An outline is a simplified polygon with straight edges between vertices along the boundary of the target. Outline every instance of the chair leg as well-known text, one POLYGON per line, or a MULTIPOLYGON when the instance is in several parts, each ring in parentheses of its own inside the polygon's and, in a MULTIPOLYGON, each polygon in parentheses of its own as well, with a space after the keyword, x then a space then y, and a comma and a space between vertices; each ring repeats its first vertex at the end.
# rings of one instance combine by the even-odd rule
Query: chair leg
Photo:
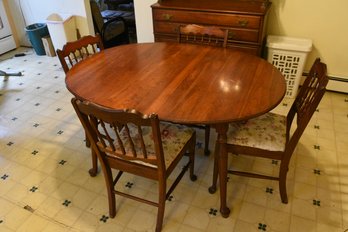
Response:
POLYGON ((217 154, 219 154, 219 144, 217 141, 215 145, 214 157, 214 161, 213 174, 213 178, 212 185, 213 186, 209 187, 209 191, 210 193, 214 193, 216 192, 216 188, 218 175, 218 161, 217 154))
POLYGON ((88 138, 86 132, 85 134, 85 143, 86 147, 90 148, 91 144, 89 139, 88 138))
POLYGON ((165 207, 166 199, 166 185, 165 180, 160 180, 159 183, 159 199, 158 206, 157 219, 155 232, 160 232, 162 229, 163 222, 164 216, 165 207))
POLYGON ((111 218, 114 218, 116 214, 116 202, 114 188, 112 172, 110 167, 109 166, 102 163, 101 163, 104 176, 106 184, 106 186, 108 197, 109 210, 109 214, 111 218))
POLYGON ((204 152, 207 157, 210 153, 209 147, 210 133, 210 125, 205 125, 205 143, 204 152))
POLYGON ((91 149, 92 163, 92 167, 89 171, 90 176, 95 177, 97 175, 98 171, 97 156, 93 149, 91 149))
POLYGON ((189 156, 190 162, 190 167, 189 165, 190 173, 190 177, 191 181, 195 181, 197 180, 197 176, 194 173, 195 157, 195 147, 196 141, 197 140, 193 139, 191 147, 189 156))
POLYGON ((281 197, 281 199, 282 203, 287 204, 288 202, 287 192, 286 183, 287 178, 288 166, 287 164, 283 166, 283 164, 282 163, 280 168, 279 175, 279 189, 281 197))

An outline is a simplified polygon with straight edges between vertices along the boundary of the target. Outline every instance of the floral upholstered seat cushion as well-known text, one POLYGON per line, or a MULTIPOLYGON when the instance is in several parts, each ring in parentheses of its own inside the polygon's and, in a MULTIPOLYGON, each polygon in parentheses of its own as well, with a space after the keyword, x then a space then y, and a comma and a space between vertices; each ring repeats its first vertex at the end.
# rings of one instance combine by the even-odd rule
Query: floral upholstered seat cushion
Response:
POLYGON ((285 151, 286 135, 286 117, 284 116, 272 113, 267 113, 256 118, 248 120, 247 122, 243 122, 233 123, 229 124, 229 129, 227 135, 227 143, 237 145, 258 148, 266 150, 275 151, 285 151))
MULTIPOLYGON (((165 164, 167 168, 177 156, 178 154, 183 148, 194 133, 194 129, 184 126, 176 124, 160 122, 161 137, 163 149, 165 164)), ((151 166, 157 166, 150 163, 156 159, 156 157, 153 136, 151 127, 142 127, 142 133, 146 149, 149 162, 146 162, 146 160, 132 160, 135 162, 151 166)), ((137 154, 140 159, 144 158, 141 147, 140 137, 138 133, 138 128, 132 124, 128 124, 129 130, 132 136, 135 148, 137 154)), ((126 154, 129 158, 133 156, 131 149, 130 143, 127 137, 125 129, 123 129, 120 134, 121 138, 124 143, 126 154)), ((116 139, 115 141, 116 153, 121 153, 120 147, 116 139)), ((119 155, 118 158, 122 158, 119 155)))

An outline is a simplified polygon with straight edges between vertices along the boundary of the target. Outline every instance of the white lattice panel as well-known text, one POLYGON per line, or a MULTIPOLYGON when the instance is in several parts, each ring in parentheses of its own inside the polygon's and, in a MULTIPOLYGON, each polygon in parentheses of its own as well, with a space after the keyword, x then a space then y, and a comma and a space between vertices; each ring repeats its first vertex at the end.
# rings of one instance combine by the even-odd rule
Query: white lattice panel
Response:
POLYGON ((285 96, 292 98, 296 97, 300 79, 302 75, 304 65, 307 53, 279 50, 273 49, 269 49, 268 54, 268 61, 278 68, 284 76, 286 80, 287 84, 287 90, 285 96))

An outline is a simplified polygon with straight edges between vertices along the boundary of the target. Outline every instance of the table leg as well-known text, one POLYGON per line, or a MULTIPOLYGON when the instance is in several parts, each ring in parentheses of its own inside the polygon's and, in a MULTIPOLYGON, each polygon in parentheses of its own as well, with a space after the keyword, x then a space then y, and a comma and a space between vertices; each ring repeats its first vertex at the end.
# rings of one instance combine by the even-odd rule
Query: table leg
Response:
POLYGON ((215 153, 215 155, 214 159, 217 159, 218 172, 220 189, 220 212, 223 217, 228 217, 230 213, 230 209, 227 206, 226 202, 227 182, 227 170, 228 166, 227 151, 226 145, 227 141, 227 136, 228 124, 220 124, 215 126, 218 135, 217 142, 218 152, 215 153))

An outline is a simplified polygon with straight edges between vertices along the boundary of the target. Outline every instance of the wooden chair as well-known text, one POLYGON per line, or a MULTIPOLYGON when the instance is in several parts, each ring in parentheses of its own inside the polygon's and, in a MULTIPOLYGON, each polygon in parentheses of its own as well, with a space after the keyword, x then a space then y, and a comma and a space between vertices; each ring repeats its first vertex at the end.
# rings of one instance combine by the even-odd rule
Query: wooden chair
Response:
POLYGON ((134 110, 113 110, 87 102, 83 102, 74 98, 72 103, 77 114, 86 131, 91 143, 92 148, 96 153, 101 164, 106 184, 108 196, 110 217, 116 217, 115 195, 116 194, 158 207, 156 231, 161 231, 163 221, 165 206, 165 202, 181 179, 188 168, 190 169, 190 177, 193 182, 197 179, 194 173, 194 158, 196 134, 194 130, 185 126, 168 123, 160 123, 157 114, 144 115, 134 110), (143 199, 128 193, 118 191, 115 187, 123 172, 129 173, 158 181, 158 202, 143 199), (167 192, 166 180, 188 150, 189 152, 188 161, 179 174, 167 192), (113 176, 112 169, 118 170, 116 177, 113 176))
POLYGON ((226 47, 227 45, 228 30, 219 28, 214 26, 204 26, 192 24, 187 24, 189 25, 183 25, 179 26, 178 41, 181 43, 189 43, 205 45, 213 46, 226 47))
MULTIPOLYGON (((227 41, 228 31, 217 27, 211 26, 204 26, 192 24, 186 25, 180 25, 178 31, 178 43, 187 43, 212 46, 226 47, 227 41)), ((204 153, 208 156, 210 152, 209 149, 210 125, 196 125, 196 127, 201 128, 205 130, 205 142, 204 153)))
MULTIPOLYGON (((66 73, 75 65, 90 56, 95 54, 104 49, 104 47, 100 36, 98 34, 95 36, 90 35, 82 37, 76 41, 68 42, 63 46, 62 50, 58 49, 56 51, 61 64, 64 71, 66 73)), ((94 154, 92 149, 92 167, 89 171, 90 176, 96 176, 98 168, 97 167, 97 158, 95 154, 94 154)), ((86 146, 90 148, 90 143, 88 138, 86 135, 86 146)))
POLYGON ((79 40, 71 42, 67 42, 63 47, 62 50, 58 49, 56 51, 61 64, 65 73, 67 73, 71 68, 73 66, 90 56, 104 49, 104 48, 103 44, 99 35, 97 34, 96 36, 92 36, 90 35, 82 37, 79 40))
MULTIPOLYGON (((279 187, 281 199, 283 203, 288 203, 286 187, 286 182, 289 163, 295 148, 301 136, 323 96, 325 92, 328 81, 326 65, 317 58, 311 68, 309 75, 306 79, 288 113, 287 116, 284 116, 272 113, 267 113, 259 117, 246 121, 248 122, 234 123, 230 124, 227 134, 227 151, 233 154, 246 155, 250 156, 267 158, 280 161, 280 167, 278 176, 271 176, 249 172, 232 170, 228 170, 228 173, 250 177, 275 180, 279 181, 279 187), (296 123, 292 123, 296 117, 296 123), (290 130, 293 125, 294 131, 290 130)), ((217 172, 218 167, 216 159, 215 161, 213 179, 213 183, 209 190, 212 193, 216 191, 217 172)))

